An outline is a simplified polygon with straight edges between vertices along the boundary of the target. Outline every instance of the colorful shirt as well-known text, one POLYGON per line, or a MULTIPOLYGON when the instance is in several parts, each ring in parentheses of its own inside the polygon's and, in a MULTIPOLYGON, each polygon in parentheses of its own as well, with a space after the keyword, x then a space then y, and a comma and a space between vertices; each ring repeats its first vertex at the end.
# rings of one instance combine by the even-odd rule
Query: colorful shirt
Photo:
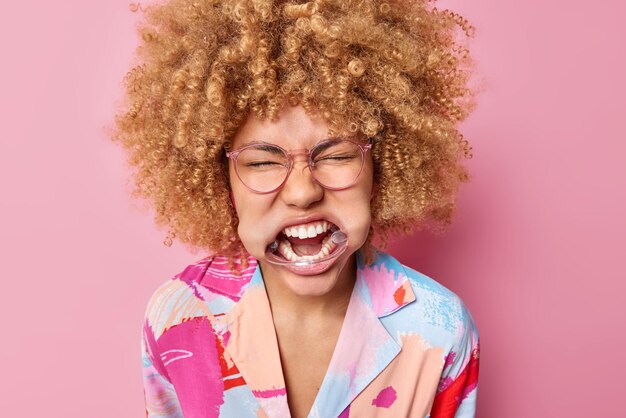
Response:
MULTIPOLYGON (((427 417, 473 417, 475 413, 479 358, 478 334, 471 315, 459 297, 432 279, 399 263, 395 258, 381 252, 374 263, 365 266, 361 252, 357 252, 357 277, 337 343, 327 371, 308 418, 427 417)), ((192 265, 156 290, 148 304, 142 342, 145 397, 147 417, 196 418, 223 417, 239 418, 254 417, 285 418, 290 417, 276 334, 262 275, 256 260, 249 257, 249 266, 238 275, 229 269, 226 257, 212 256, 192 265)))

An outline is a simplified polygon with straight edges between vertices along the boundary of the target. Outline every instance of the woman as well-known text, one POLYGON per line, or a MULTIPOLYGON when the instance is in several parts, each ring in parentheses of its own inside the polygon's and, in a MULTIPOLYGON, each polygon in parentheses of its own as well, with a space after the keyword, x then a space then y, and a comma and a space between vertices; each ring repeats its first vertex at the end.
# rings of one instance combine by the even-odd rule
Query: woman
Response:
POLYGON ((156 290, 148 305, 142 343, 147 416, 154 417, 435 417, 474 416, 478 373, 478 336, 470 314, 460 299, 435 281, 407 267, 371 246, 376 234, 384 245, 389 232, 406 232, 429 221, 450 222, 456 189, 468 176, 459 159, 471 151, 455 126, 470 110, 467 51, 455 41, 455 28, 471 29, 460 16, 430 7, 427 2, 329 1, 296 2, 175 0, 147 9, 139 54, 141 61, 126 77, 128 108, 119 114, 116 138, 124 145, 136 170, 137 194, 155 203, 157 222, 169 226, 170 234, 193 247, 210 250, 212 255, 190 266, 156 290))

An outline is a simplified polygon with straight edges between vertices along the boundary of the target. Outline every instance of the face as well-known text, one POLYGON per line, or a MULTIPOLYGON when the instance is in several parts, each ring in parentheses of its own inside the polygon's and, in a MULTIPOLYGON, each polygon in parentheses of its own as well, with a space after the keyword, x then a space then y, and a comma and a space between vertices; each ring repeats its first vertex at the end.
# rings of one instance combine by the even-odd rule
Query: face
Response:
MULTIPOLYGON (((364 168, 355 184, 343 190, 329 190, 316 183, 309 169, 305 155, 296 156, 291 173, 281 189, 267 194, 255 193, 242 184, 236 173, 233 161, 229 161, 230 184, 239 221, 238 234, 246 250, 259 261, 265 280, 272 280, 281 287, 298 296, 319 296, 329 293, 354 275, 354 253, 366 242, 371 220, 370 202, 372 198, 373 176, 373 166, 371 152, 365 154, 364 168), (293 242, 293 251, 298 255, 317 254, 320 250, 322 237, 327 238, 334 229, 338 229, 348 237, 347 249, 332 262, 306 269, 275 265, 267 262, 265 249, 276 240, 293 242), (311 226, 319 234, 314 238, 299 239, 293 234, 302 230, 311 230, 311 226)), ((329 126, 321 119, 311 120, 302 107, 286 105, 276 121, 260 120, 252 113, 233 138, 232 150, 237 150, 254 141, 261 141, 277 145, 288 151, 310 149, 328 137, 329 126)))

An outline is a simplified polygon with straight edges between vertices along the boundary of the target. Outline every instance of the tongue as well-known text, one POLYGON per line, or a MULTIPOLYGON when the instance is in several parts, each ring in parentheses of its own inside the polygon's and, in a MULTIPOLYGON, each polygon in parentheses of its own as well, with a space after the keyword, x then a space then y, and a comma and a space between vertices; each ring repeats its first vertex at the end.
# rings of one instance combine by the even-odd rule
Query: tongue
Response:
POLYGON ((315 237, 311 238, 305 238, 303 239, 295 237, 290 237, 286 239, 293 245, 307 245, 320 244, 324 238, 326 236, 320 234, 315 237))
POLYGON ((295 253, 300 256, 309 255, 314 255, 318 253, 321 249, 321 244, 323 240, 327 234, 320 234, 315 237, 311 238, 305 238, 303 239, 295 237, 291 237, 285 238, 290 242, 295 253))

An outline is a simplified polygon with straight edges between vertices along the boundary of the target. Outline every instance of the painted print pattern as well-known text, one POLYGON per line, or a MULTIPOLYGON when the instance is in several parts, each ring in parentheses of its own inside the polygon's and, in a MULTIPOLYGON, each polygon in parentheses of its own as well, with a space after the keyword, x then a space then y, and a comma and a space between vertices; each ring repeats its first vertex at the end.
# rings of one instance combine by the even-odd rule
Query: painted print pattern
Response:
MULTIPOLYGON (((401 264, 394 258, 380 251, 374 264, 365 265, 360 251, 357 255, 357 279, 339 338, 325 377, 308 418, 428 417, 433 418, 474 417, 478 387, 479 349, 478 333, 470 313, 457 296, 430 278, 401 264)), ((225 257, 213 256, 195 263, 157 289, 148 303, 142 341, 144 387, 147 417, 192 418, 228 417, 237 418, 257 417, 290 418, 276 335, 262 276, 255 259, 249 257, 248 266, 239 276, 230 270, 225 257)))

